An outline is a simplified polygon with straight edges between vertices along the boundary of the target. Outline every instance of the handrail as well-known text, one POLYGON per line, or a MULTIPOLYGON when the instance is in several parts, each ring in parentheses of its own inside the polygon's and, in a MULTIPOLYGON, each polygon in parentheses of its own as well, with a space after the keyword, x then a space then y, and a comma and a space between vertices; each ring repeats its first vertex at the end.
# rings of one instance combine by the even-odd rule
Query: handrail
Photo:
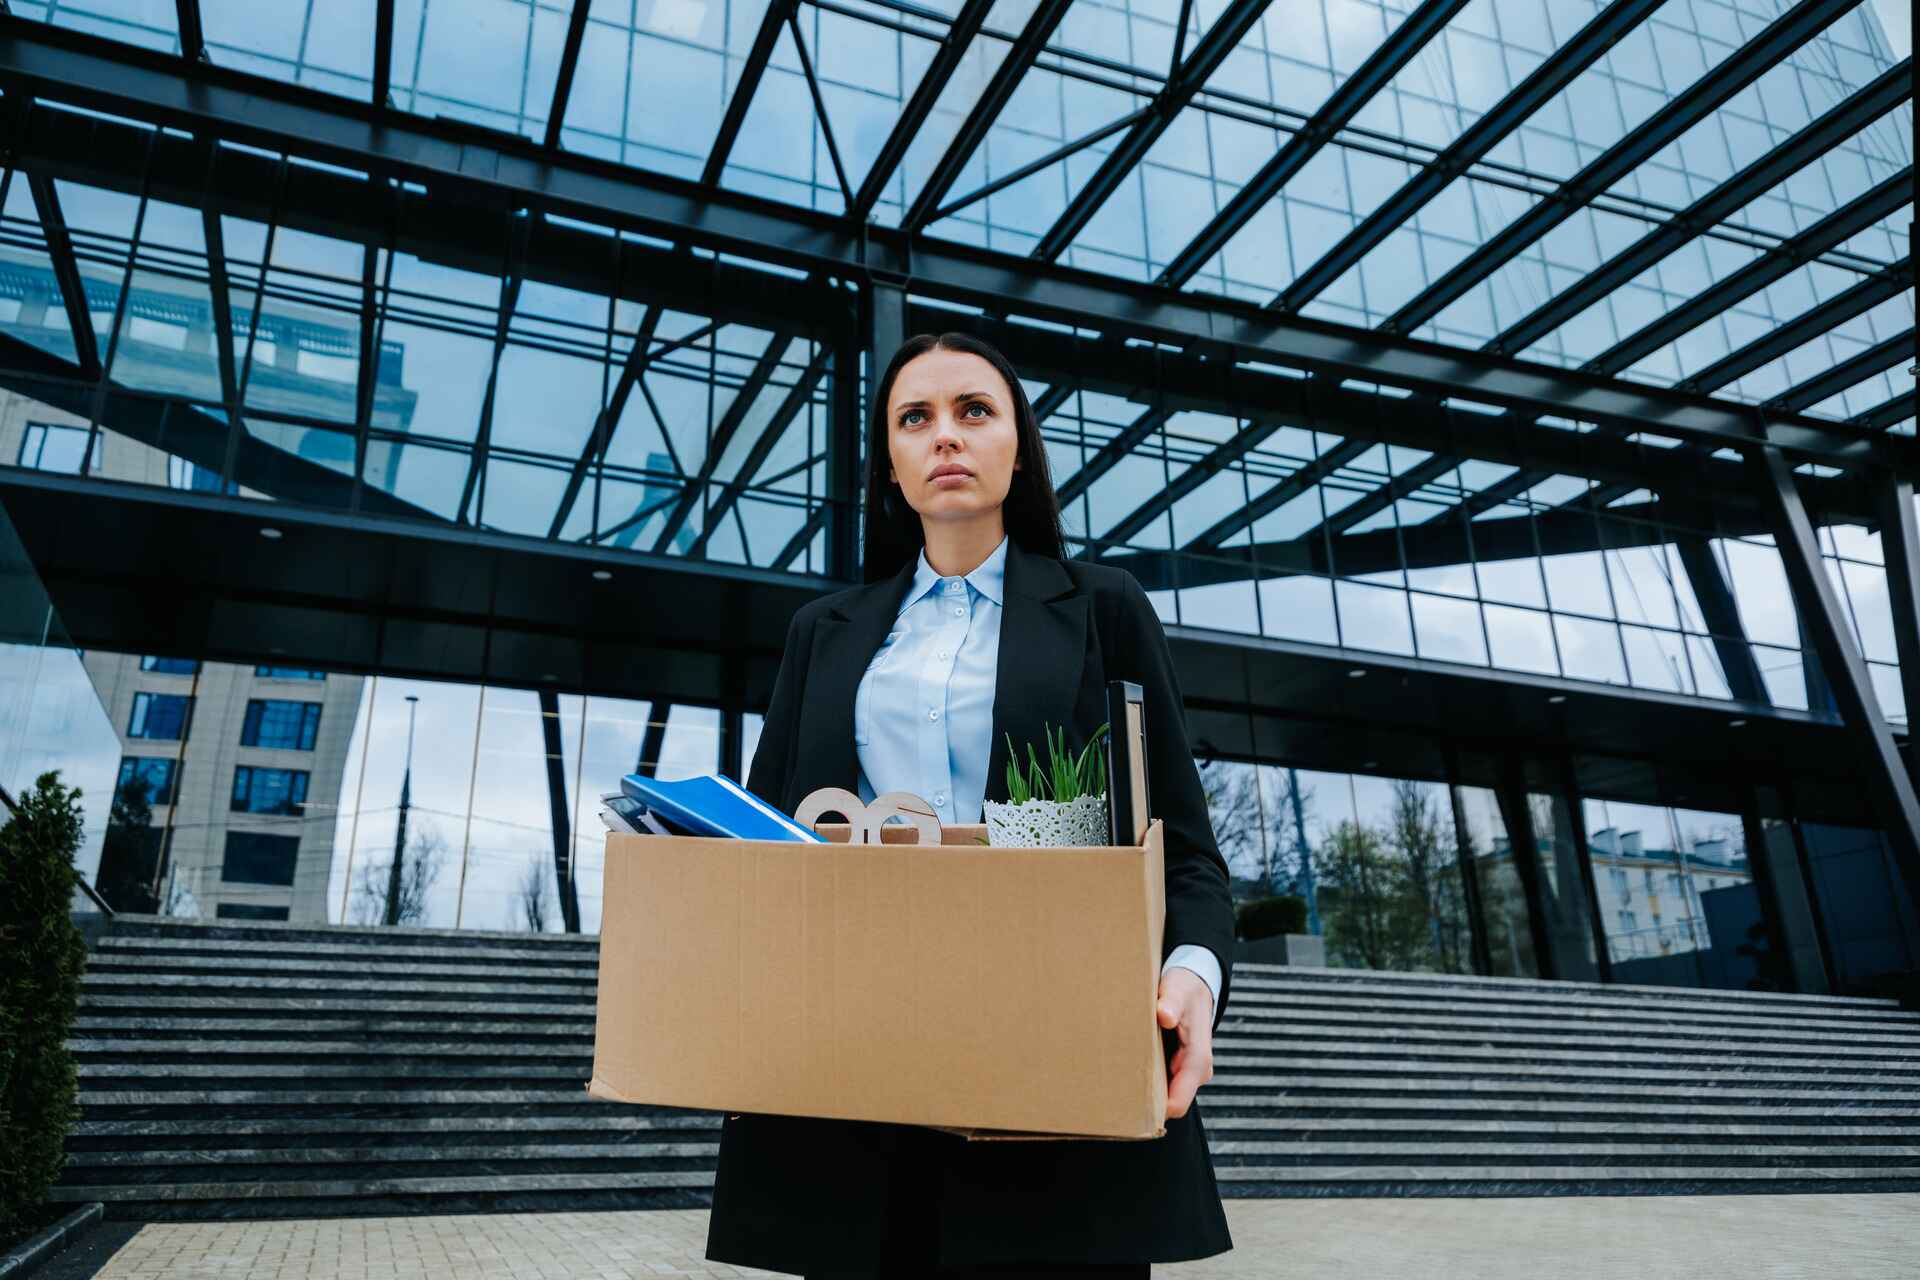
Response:
POLYGON ((114 917, 116 913, 83 874, 76 868, 74 872, 76 883, 100 910, 104 915, 110 918, 114 917))

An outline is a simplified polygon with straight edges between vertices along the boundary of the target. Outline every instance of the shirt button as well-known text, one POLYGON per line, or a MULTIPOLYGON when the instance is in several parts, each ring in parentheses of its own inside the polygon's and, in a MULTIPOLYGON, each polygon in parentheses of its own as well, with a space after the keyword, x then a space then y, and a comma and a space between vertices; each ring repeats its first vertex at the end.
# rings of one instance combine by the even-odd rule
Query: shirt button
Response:
POLYGON ((934 800, 935 806, 944 807, 947 802, 947 796, 943 793, 935 794, 934 800))
POLYGON ((937 721, 940 714, 938 710, 930 708, 927 714, 930 721, 937 721))
POLYGON ((957 607, 953 609, 954 616, 963 616, 964 612, 964 609, 957 607))
POLYGON ((944 660, 949 657, 949 651, 939 651, 936 655, 938 659, 944 660))

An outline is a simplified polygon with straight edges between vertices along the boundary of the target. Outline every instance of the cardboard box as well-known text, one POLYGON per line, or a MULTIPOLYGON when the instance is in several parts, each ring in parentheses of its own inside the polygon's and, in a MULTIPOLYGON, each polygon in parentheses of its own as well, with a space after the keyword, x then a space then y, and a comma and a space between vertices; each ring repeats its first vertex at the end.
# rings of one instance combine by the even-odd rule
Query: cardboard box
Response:
POLYGON ((825 844, 615 834, 607 839, 592 1096, 617 1102, 918 1124, 977 1138, 1154 1138, 1165 1134, 1167 1076, 1162 1032, 1155 1018, 1165 916, 1163 826, 1154 819, 1140 845, 1085 848, 985 847, 985 826, 946 826, 939 846, 910 844, 911 829, 889 824, 881 844, 847 844, 848 824, 819 824, 825 844))

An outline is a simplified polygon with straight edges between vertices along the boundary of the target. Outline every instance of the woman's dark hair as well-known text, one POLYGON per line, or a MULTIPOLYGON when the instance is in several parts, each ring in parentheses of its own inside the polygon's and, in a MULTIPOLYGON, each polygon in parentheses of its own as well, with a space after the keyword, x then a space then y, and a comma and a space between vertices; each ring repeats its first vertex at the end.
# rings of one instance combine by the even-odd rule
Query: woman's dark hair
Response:
POLYGON ((1012 397, 1020 468, 1014 471, 1002 513, 1007 535, 1026 552, 1066 559, 1058 504, 1036 415, 1015 370, 1003 355, 987 342, 963 332, 914 335, 901 345, 878 380, 870 416, 865 485, 864 578, 868 583, 889 578, 920 553, 925 534, 919 514, 909 505, 897 484, 886 477, 890 466, 888 402, 899 371, 910 360, 935 349, 971 353, 989 362, 1006 382, 1012 397))

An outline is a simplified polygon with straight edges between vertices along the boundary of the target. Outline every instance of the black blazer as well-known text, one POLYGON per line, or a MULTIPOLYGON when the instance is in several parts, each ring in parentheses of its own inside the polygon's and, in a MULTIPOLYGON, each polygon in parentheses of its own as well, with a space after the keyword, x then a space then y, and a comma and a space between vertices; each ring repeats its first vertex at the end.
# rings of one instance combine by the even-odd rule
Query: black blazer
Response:
MULTIPOLYGON (((974 1142, 912 1126, 767 1115, 728 1115, 723 1121, 707 1252, 710 1259, 776 1270, 873 1267, 879 1259, 889 1187, 924 1186, 939 1200, 937 1257, 947 1267, 1012 1262, 1171 1262, 1210 1256, 1232 1248, 1196 1100, 1185 1116, 1169 1119, 1164 1138, 1141 1141, 974 1142)), ((1069 742, 1084 743, 1106 718, 1105 687, 1110 678, 1135 680, 1145 691, 1150 811, 1164 822, 1167 900, 1162 959, 1183 942, 1208 946, 1220 959, 1223 984, 1213 1017, 1216 1029, 1228 1000, 1234 925, 1228 875, 1213 834, 1205 796, 1188 744, 1181 696, 1160 619, 1136 579, 1122 569, 1028 553, 1009 541, 986 799, 1006 801, 1006 743, 1042 742, 1044 725, 1067 726, 1069 742)), ((840 591, 805 604, 794 616, 746 788, 787 813, 820 786, 855 789, 858 777, 853 714, 856 687, 894 619, 917 564, 910 560, 893 578, 840 591)), ((1179 1046, 1178 1030, 1162 1030, 1168 1061, 1179 1046)))

